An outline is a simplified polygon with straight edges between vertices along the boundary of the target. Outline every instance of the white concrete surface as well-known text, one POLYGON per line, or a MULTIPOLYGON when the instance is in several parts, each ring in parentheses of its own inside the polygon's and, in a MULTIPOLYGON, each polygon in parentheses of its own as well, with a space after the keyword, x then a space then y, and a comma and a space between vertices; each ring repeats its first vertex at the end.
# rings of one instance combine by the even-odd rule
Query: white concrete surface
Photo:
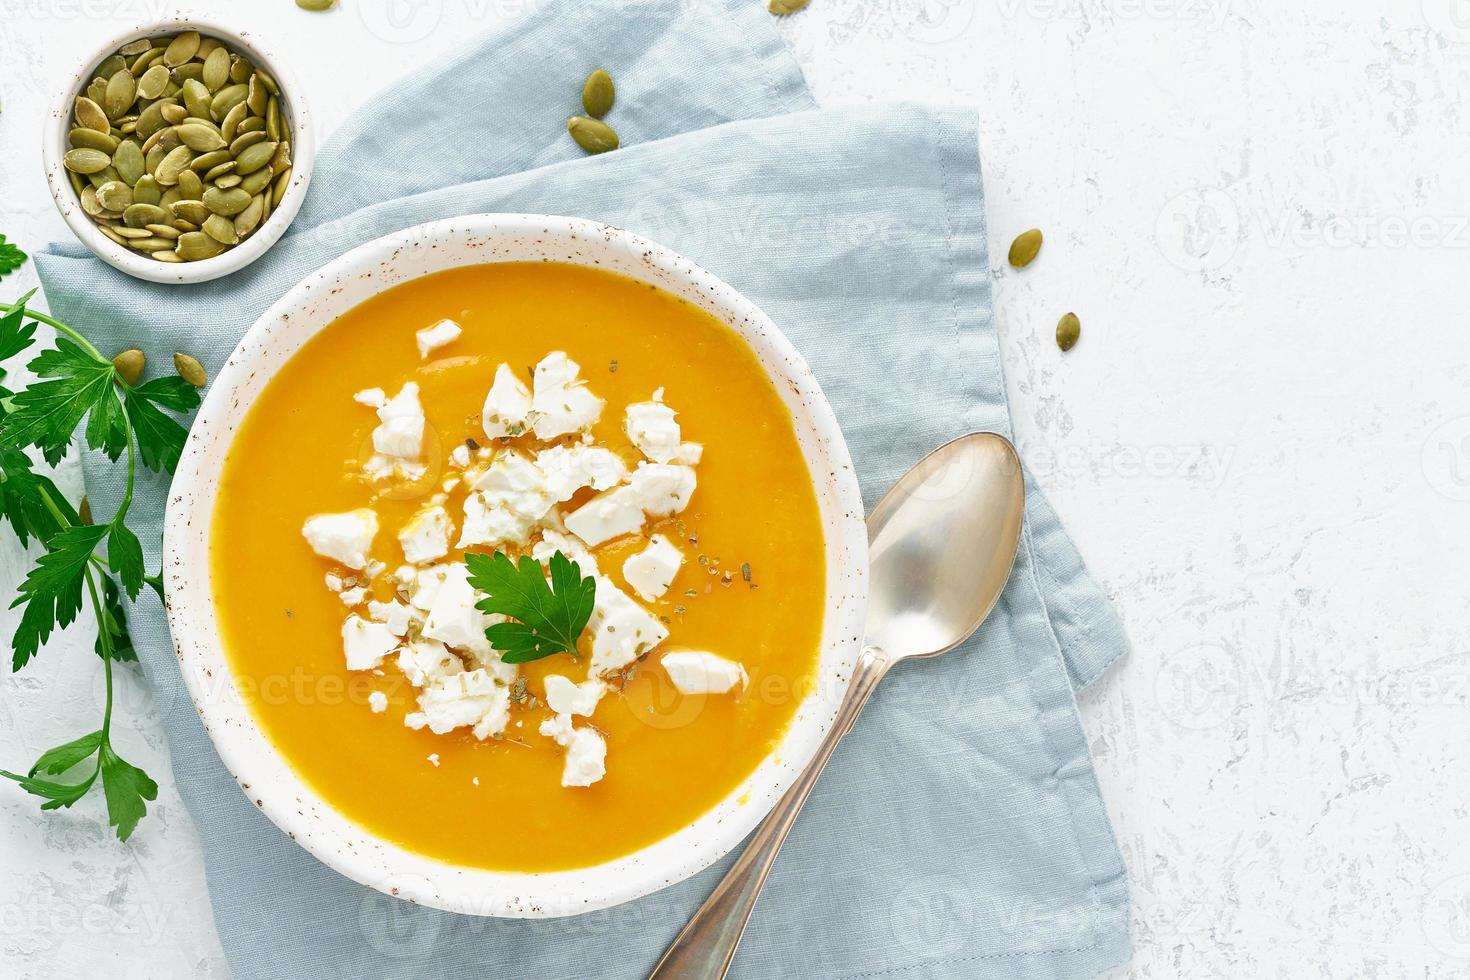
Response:
MULTIPOLYGON (((1132 630, 1136 652, 1083 699, 1083 716, 1134 885, 1136 958, 1118 977, 1470 977, 1470 615, 1470 332, 1465 300, 1470 244, 1466 95, 1470 85, 1470 4, 1460 0, 1258 0, 820 0, 784 25, 823 103, 912 98, 980 107, 993 248, 1001 256, 1013 234, 1037 224, 1049 237, 1039 261, 1023 273, 998 267, 998 301, 1020 443, 1132 630), (1071 309, 1082 317, 1083 341, 1063 358, 1050 338, 1058 316, 1071 309)), ((208 914, 196 835, 168 777, 164 739, 144 692, 125 680, 118 736, 127 754, 161 779, 162 796, 127 847, 110 838, 98 798, 51 816, 13 789, 0 786, 0 977, 222 978, 227 975, 208 914)), ((504 0, 342 0, 345 10, 314 18, 279 0, 269 6, 215 0, 196 7, 268 31, 306 78, 326 131, 383 84, 525 5, 504 0)), ((48 97, 76 60, 115 31, 173 9, 154 0, 0 0, 0 231, 28 249, 67 234, 47 198, 35 143, 48 97)), ((88 636, 77 630, 20 675, 0 675, 0 765, 17 769, 54 741, 85 731, 97 714, 98 675, 88 636)), ((8 594, 23 572, 22 554, 0 541, 0 589, 8 594)), ((6 296, 35 283, 30 270, 3 281, 6 296)))

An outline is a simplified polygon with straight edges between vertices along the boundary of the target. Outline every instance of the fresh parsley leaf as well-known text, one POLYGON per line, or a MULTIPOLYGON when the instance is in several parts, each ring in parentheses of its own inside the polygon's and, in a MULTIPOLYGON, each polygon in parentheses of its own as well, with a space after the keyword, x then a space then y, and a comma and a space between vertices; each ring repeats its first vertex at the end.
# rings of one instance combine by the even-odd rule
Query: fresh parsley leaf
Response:
POLYGON ((107 744, 103 744, 100 755, 101 769, 110 825, 114 827, 120 840, 126 841, 147 811, 145 801, 154 801, 157 796, 157 784, 142 770, 124 761, 107 744))
POLYGON ((92 553, 108 530, 106 525, 68 527, 51 536, 47 542, 48 552, 40 558, 20 586, 19 595, 10 608, 26 605, 21 621, 12 640, 12 670, 19 670, 33 657, 55 628, 64 627, 74 621, 81 607, 86 572, 92 553))
POLYGON ((121 591, 112 576, 102 575, 103 609, 95 649, 99 657, 105 656, 110 646, 112 661, 137 662, 137 655, 128 631, 126 614, 121 602, 121 591), (108 641, 107 647, 104 647, 104 630, 108 641))
POLYGON ((98 730, 75 740, 53 748, 45 752, 30 769, 28 776, 33 778, 39 772, 51 775, 61 775, 94 754, 103 741, 104 733, 98 730))
POLYGON ((7 360, 31 346, 38 325, 34 320, 28 323, 24 322, 25 318, 24 299, 9 312, 0 317, 0 360, 7 360))
POLYGON ((55 484, 46 476, 35 473, 30 457, 21 450, 0 449, 0 520, 8 522, 22 545, 27 545, 32 537, 45 541, 64 527, 46 504, 48 500, 60 511, 68 523, 77 523, 78 517, 55 484))
POLYGON ((129 597, 135 600, 142 587, 145 575, 143 555, 141 545, 137 537, 125 524, 119 522, 112 525, 108 534, 108 558, 111 569, 119 578, 129 597))
POLYGON ((15 245, 6 241, 6 236, 0 234, 0 278, 17 270, 27 260, 27 255, 15 245))
POLYGON ((485 633, 504 663, 521 664, 562 652, 576 654, 576 644, 593 611, 596 583, 594 577, 582 577, 579 566, 558 551, 550 559, 550 585, 539 562, 524 554, 517 565, 504 553, 465 555, 471 585, 487 596, 475 606, 484 613, 506 615, 519 621, 494 624, 485 633))
POLYGON ((73 433, 85 415, 98 407, 103 417, 100 423, 88 426, 87 436, 90 446, 105 449, 114 460, 126 439, 126 430, 120 412, 112 412, 108 402, 117 402, 114 384, 116 370, 110 362, 98 360, 67 338, 58 338, 54 349, 43 352, 28 365, 42 379, 13 396, 11 411, 0 420, 0 445, 12 447, 39 446, 49 464, 55 465, 66 451, 73 433))
POLYGON ((0 769, 0 776, 14 780, 27 792, 43 798, 47 801, 41 805, 41 810, 52 810, 64 807, 69 807, 86 794, 96 779, 97 771, 93 771, 89 777, 80 783, 62 783, 33 776, 23 776, 0 769))
POLYGON ((178 378, 160 378, 124 392, 124 400, 144 465, 156 471, 174 472, 182 453, 188 430, 175 419, 161 411, 159 406, 175 411, 188 411, 197 406, 200 400, 197 390, 178 378))

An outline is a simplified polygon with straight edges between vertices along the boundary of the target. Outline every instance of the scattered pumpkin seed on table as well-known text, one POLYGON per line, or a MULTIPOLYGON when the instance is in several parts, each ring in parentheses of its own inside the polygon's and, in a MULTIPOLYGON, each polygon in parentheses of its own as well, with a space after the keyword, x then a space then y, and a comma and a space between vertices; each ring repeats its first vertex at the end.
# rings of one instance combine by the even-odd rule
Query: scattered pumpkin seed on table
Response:
POLYGON ((1036 257, 1043 243, 1043 233, 1038 229, 1030 229, 1017 236, 1009 248, 1008 261, 1013 267, 1022 268, 1030 264, 1036 257))
POLYGON ((619 138, 612 128, 599 120, 585 117, 572 117, 567 124, 568 131, 575 142, 585 151, 591 154, 598 154, 616 149, 619 145, 619 138))
POLYGON ((615 90, 612 78, 604 69, 599 68, 593 71, 585 81, 582 96, 582 103, 587 116, 597 119, 604 117, 611 109, 615 100, 615 90))
POLYGON ((778 16, 787 16, 798 12, 809 6, 810 0, 769 0, 767 9, 772 14, 778 16))
POLYGON ((336 0, 295 0, 297 6, 304 10, 315 12, 326 11, 335 5, 336 0))
MULTIPOLYGON (((74 122, 62 162, 84 212, 107 238, 124 247, 161 262, 198 261, 216 256, 258 231, 289 190, 292 169, 291 132, 277 81, 224 41, 186 30, 178 34, 132 40, 101 61, 74 103, 74 122)), ((186 379, 183 357, 203 386, 204 371, 193 358, 179 354, 175 365, 186 379)), ((303 9, 326 10, 334 0, 296 0, 303 9)))
POLYGON ((112 363, 124 381, 129 385, 136 385, 140 379, 146 366, 146 358, 144 352, 135 348, 120 352, 112 359, 112 363))
POLYGON ((207 382, 207 374, 199 361, 190 355, 179 352, 174 355, 175 368, 178 374, 184 381, 197 388, 203 388, 207 382))
POLYGON ((1075 313, 1068 312, 1059 319, 1056 331, 1056 340, 1059 347, 1063 352, 1069 351, 1077 342, 1080 337, 1080 321, 1075 313))

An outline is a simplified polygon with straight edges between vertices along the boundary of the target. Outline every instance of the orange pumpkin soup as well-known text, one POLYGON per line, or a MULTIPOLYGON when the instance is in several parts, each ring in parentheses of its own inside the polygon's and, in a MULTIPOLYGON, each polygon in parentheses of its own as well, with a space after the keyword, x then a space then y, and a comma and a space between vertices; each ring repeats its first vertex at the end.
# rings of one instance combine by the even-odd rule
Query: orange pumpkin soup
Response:
MULTIPOLYGON (((669 293, 611 273, 556 263, 509 263, 460 268, 399 285, 349 311, 308 343, 269 382, 234 437, 220 481, 213 526, 212 583, 226 652, 237 679, 263 729, 300 774, 335 808, 380 836, 445 861, 500 870, 550 870, 590 866, 635 851, 690 824, 736 788, 773 749, 814 680, 825 603, 823 538, 816 497, 787 409, 746 344, 727 326, 669 293), (618 590, 666 629, 667 637, 603 677, 605 692, 592 711, 569 720, 605 744, 605 768, 576 785, 569 748, 548 733, 547 676, 587 681, 597 616, 579 639, 579 656, 559 653, 500 672, 494 693, 511 701, 497 723, 436 733, 394 652, 348 670, 343 619, 387 637, 372 616, 391 605, 413 612, 399 530, 436 503, 450 516, 446 554, 426 564, 441 569, 471 552, 529 553, 549 524, 573 543, 571 515, 608 491, 605 485, 581 485, 521 541, 459 548, 468 498, 488 467, 513 456, 521 465, 552 446, 599 446, 617 455, 625 486, 658 454, 631 436, 629 404, 673 408, 682 438, 704 447, 692 466, 698 484, 681 511, 646 514, 642 528, 586 548, 599 576, 599 604, 618 590), (529 420, 521 434, 487 435, 486 395, 503 364, 527 392, 554 351, 580 366, 578 385, 605 403, 590 428, 541 441, 529 420), (423 416, 421 463, 390 475, 365 476, 381 460, 382 402, 414 383, 423 416), (368 512, 377 524, 362 562, 328 557, 302 536, 309 518, 368 512), (722 693, 682 693, 665 655, 710 652, 746 674, 722 693), (658 534, 683 557, 666 591, 652 600, 624 575, 625 560, 646 550, 658 534), (422 356, 415 335, 447 319, 462 331, 441 345, 422 356)), ((410 644, 435 613, 414 612, 418 619, 389 643, 410 644)), ((474 657, 447 645, 456 672, 474 667, 474 657)))

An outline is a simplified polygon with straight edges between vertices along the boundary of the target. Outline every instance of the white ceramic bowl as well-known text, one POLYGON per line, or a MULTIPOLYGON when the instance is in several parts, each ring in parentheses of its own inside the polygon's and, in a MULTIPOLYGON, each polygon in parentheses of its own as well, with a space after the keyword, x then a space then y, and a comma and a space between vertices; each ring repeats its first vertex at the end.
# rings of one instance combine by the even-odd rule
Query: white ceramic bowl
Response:
POLYGON ((529 215, 475 215, 424 224, 361 246, 308 277, 273 305, 249 330, 211 386, 196 419, 174 482, 167 513, 163 564, 173 638, 189 691, 220 756, 250 798, 269 818, 322 861, 359 882, 417 903, 462 913, 507 917, 554 917, 596 910, 639 897, 691 876, 728 852, 752 830, 806 764, 829 727, 859 650, 866 601, 867 543, 858 483, 837 421, 808 366, 767 316, 728 285, 675 253, 621 230, 580 219, 529 215), (352 822, 317 796, 273 746, 241 699, 220 642, 211 593, 210 535, 217 480, 230 444, 249 407, 276 371, 311 338, 341 314, 391 286, 446 268, 511 261, 559 261, 609 270, 661 287, 717 316, 747 341, 789 408, 817 495, 825 536, 827 595, 818 684, 799 706, 792 724, 773 754, 711 811, 670 837, 620 859, 580 870, 514 874, 457 866, 403 849, 352 822))
POLYGON ((315 148, 310 115, 298 80, 281 62, 271 57, 261 46, 254 32, 236 31, 207 20, 180 18, 119 34, 82 63, 61 93, 47 120, 43 137, 43 160, 51 195, 63 219, 78 238, 95 254, 119 270, 138 278, 161 283, 198 283, 225 276, 253 262, 280 238, 299 210, 311 178, 315 148), (76 97, 84 92, 100 62, 134 39, 174 34, 191 29, 218 39, 270 73, 278 82, 283 118, 291 125, 292 182, 281 202, 257 230, 238 245, 212 258, 193 262, 164 263, 127 249, 102 234, 84 211, 63 165, 76 97))

